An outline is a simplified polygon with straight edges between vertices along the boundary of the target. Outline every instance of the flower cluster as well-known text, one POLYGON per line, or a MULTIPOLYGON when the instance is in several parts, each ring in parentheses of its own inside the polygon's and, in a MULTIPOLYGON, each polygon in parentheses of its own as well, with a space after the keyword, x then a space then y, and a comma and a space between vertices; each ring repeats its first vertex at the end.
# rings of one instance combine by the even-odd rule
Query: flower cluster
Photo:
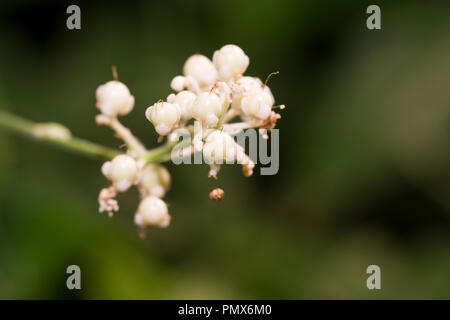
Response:
POLYGON ((211 165, 209 176, 216 177, 222 163, 236 162, 242 164, 244 175, 251 176, 255 165, 240 146, 235 142, 231 135, 247 128, 259 128, 263 137, 268 138, 266 131, 274 128, 276 121, 281 117, 273 109, 279 107, 283 109, 284 105, 274 106, 275 101, 269 87, 258 78, 243 75, 249 64, 249 59, 242 49, 235 45, 226 45, 214 52, 212 60, 202 54, 196 54, 188 58, 183 67, 183 75, 175 76, 171 82, 171 88, 178 93, 171 93, 165 101, 160 100, 146 110, 146 117, 154 126, 157 133, 162 136, 175 135, 170 139, 176 139, 176 131, 181 128, 191 129, 187 122, 192 119, 200 122, 202 126, 201 136, 193 136, 192 151, 202 151, 205 158, 211 165), (236 116, 240 116, 242 122, 230 124, 227 123, 236 116))
MULTIPOLYGON (((267 83, 268 77, 264 83, 259 78, 243 75, 249 64, 249 59, 242 49, 235 45, 226 45, 213 53, 212 61, 204 55, 196 54, 188 58, 183 67, 183 74, 173 78, 170 85, 175 92, 168 95, 165 101, 161 99, 146 109, 145 116, 152 123, 162 142, 167 136, 166 146, 174 146, 183 131, 192 134, 191 144, 182 149, 184 155, 200 151, 210 167, 209 176, 216 178, 221 166, 224 162, 242 164, 244 176, 251 176, 255 165, 242 147, 234 141, 232 135, 248 128, 258 128, 261 135, 267 139, 267 131, 273 129, 280 115, 275 112, 275 108, 283 109, 284 105, 274 106, 275 100, 267 83), (241 117, 239 122, 229 123, 236 117, 241 117), (196 125, 200 126, 201 130, 194 130, 196 125)), ((102 113, 96 117, 97 124, 110 126, 128 147, 126 152, 103 164, 102 172, 112 185, 101 190, 99 197, 100 211, 111 213, 118 210, 117 194, 126 191, 132 186, 137 186, 141 196, 141 201, 136 212, 134 221, 141 228, 149 226, 167 227, 171 221, 166 203, 162 199, 170 185, 170 176, 167 170, 160 164, 154 161, 168 158, 153 158, 153 150, 148 150, 130 131, 119 122, 118 117, 128 114, 134 107, 134 98, 126 86, 116 79, 100 86, 97 90, 97 107, 102 113)), ((215 188, 210 194, 210 199, 219 200, 224 197, 224 190, 215 188)), ((169 155, 171 150, 167 148, 169 155)))
POLYGON ((137 186, 141 197, 141 201, 135 214, 134 220, 137 226, 143 229, 148 226, 168 227, 171 217, 168 212, 167 204, 161 199, 170 187, 170 175, 166 168, 159 164, 147 162, 145 158, 149 152, 137 138, 130 131, 119 122, 117 116, 127 114, 133 109, 134 99, 125 84, 115 80, 100 86, 97 90, 97 107, 102 113, 96 117, 97 124, 110 126, 125 143, 128 149, 126 153, 118 155, 111 160, 104 163, 101 169, 104 176, 111 182, 110 186, 101 190, 98 199, 100 212, 106 211, 111 216, 114 211, 118 211, 119 207, 116 198, 117 194, 128 191, 133 185, 137 186))

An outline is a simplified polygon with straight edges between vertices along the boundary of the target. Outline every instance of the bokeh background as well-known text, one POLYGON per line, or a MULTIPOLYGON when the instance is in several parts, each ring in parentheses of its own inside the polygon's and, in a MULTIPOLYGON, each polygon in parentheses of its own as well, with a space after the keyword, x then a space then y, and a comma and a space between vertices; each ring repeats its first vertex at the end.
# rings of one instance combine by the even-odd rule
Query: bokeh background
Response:
POLYGON ((0 108, 37 121, 54 121, 66 124, 75 135, 116 148, 120 143, 107 128, 95 126, 95 87, 111 79, 111 65, 117 65, 120 78, 137 98, 134 112, 122 120, 149 146, 156 146, 156 134, 143 115, 145 108, 170 93, 170 80, 181 71, 185 58, 197 52, 209 56, 224 44, 233 43, 242 47, 251 59, 247 74, 265 78, 272 70, 281 72, 269 81, 277 102, 287 104, 280 122, 280 169, 278 175, 243 178, 239 167, 226 166, 217 182, 207 179, 206 165, 177 166, 168 163, 174 184, 167 198, 173 218, 169 229, 151 229, 146 240, 138 239, 132 217, 139 197, 135 191, 120 196, 121 211, 112 220, 97 212, 97 192, 108 183, 100 173, 101 162, 26 140, 0 129, 0 298, 15 299, 185 299, 241 298, 310 299, 450 298, 450 5, 443 1, 228 1, 213 1, 1 1, 0 10, 0 108), (70 32, 66 27, 66 6, 75 3, 81 7, 83 29, 70 32), (66 266, 77 263, 82 269, 82 290, 66 290, 66 266), (366 28, 366 7, 378 3, 382 12, 382 30, 372 32, 366 28), (382 289, 370 291, 366 288, 366 268, 373 263, 382 267, 382 289), (227 191, 225 200, 215 204, 208 199, 208 192, 218 185, 227 191))

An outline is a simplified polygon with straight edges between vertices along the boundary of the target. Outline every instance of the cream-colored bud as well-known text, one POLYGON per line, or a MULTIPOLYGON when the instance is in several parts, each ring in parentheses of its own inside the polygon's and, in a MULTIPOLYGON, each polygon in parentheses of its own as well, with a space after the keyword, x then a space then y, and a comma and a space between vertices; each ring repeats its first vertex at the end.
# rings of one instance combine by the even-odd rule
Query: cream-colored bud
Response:
POLYGON ((249 93, 243 97, 240 103, 240 106, 245 115, 257 118, 261 120, 265 120, 270 114, 274 103, 274 100, 269 88, 267 86, 263 89, 259 90, 254 90, 249 93))
POLYGON ((186 78, 183 76, 175 76, 171 82, 171 83, 170 87, 175 91, 181 91, 185 88, 186 84, 186 78))
POLYGON ((230 135, 220 130, 217 130, 209 134, 203 147, 203 154, 206 160, 207 160, 211 163, 216 163, 220 164, 224 162, 233 162, 237 159, 239 154, 243 152, 242 147, 238 145, 230 135))
POLYGON ((96 105, 99 110, 105 115, 110 117, 120 115, 125 115, 129 113, 132 109, 134 105, 134 99, 126 85, 118 81, 111 81, 99 86, 96 91, 97 104, 96 105))
POLYGON ((145 192, 149 195, 155 196, 160 198, 164 196, 167 190, 169 189, 171 181, 170 175, 166 168, 160 165, 154 164, 147 164, 141 171, 139 175, 139 184, 144 188, 145 192))
POLYGON ((170 217, 166 203, 162 200, 154 196, 150 196, 143 199, 139 205, 138 209, 135 215, 135 223, 141 227, 148 226, 152 226, 167 227, 170 222, 170 217))
POLYGON ((247 68, 249 64, 249 58, 240 47, 231 44, 223 46, 220 50, 215 51, 213 58, 213 62, 219 73, 219 76, 222 80, 227 81, 240 76, 244 73, 247 68))
POLYGON ((180 107, 176 104, 169 103, 165 102, 158 102, 153 105, 147 108, 145 114, 147 118, 154 126, 157 133, 163 136, 169 134, 172 130, 178 123, 180 119, 181 113, 180 107))
POLYGON ((218 76, 217 71, 212 62, 208 58, 204 56, 199 54, 195 54, 186 61, 183 69, 186 76, 192 76, 198 83, 201 87, 205 87, 213 84, 217 80, 218 76))
POLYGON ((113 182, 117 190, 122 192, 127 190, 130 186, 134 184, 136 180, 138 169, 136 162, 133 158, 127 155, 118 155, 111 161, 105 162, 102 167, 102 172, 107 178, 113 182))
POLYGON ((193 104, 192 110, 192 114, 195 119, 204 123, 210 127, 217 125, 218 121, 222 114, 223 110, 223 103, 219 97, 214 93, 205 92, 198 95, 193 104))
POLYGON ((243 97, 254 91, 259 90, 263 90, 263 84, 261 80, 257 77, 253 77, 245 76, 236 81, 232 85, 232 108, 237 109, 235 110, 241 111, 241 102, 243 97))
POLYGON ((176 104, 180 107, 181 115, 181 119, 184 121, 190 120, 192 117, 192 107, 195 100, 197 96, 193 93, 189 91, 182 91, 177 94, 173 96, 172 97, 173 93, 168 97, 168 102, 170 97, 170 102, 176 104))

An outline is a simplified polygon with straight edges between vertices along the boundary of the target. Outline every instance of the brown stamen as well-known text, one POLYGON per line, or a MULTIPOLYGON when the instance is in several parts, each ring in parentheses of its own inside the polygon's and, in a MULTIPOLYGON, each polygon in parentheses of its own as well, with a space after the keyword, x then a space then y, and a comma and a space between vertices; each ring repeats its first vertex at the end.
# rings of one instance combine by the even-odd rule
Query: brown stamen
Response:
POLYGON ((112 66, 112 71, 113 77, 115 81, 118 81, 118 74, 116 66, 112 66))
POLYGON ((214 84, 211 89, 209 93, 209 94, 213 93, 211 92, 218 87, 217 83, 214 83, 214 84))
POLYGON ((263 86, 263 89, 266 87, 268 82, 272 75, 280 74, 279 73, 279 71, 275 71, 277 72, 271 72, 267 77, 263 86))

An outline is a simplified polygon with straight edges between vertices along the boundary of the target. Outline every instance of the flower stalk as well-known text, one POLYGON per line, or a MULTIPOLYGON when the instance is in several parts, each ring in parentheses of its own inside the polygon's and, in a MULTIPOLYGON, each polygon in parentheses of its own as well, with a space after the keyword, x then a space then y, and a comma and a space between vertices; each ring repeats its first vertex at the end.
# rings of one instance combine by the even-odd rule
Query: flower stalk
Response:
POLYGON ((24 136, 54 145, 66 150, 93 158, 104 159, 111 159, 120 154, 118 151, 86 140, 68 135, 64 136, 58 135, 58 128, 61 133, 65 128, 65 132, 69 132, 66 128, 61 125, 53 123, 44 124, 40 123, 37 123, 10 113, 4 110, 0 110, 0 127, 4 128, 12 132, 20 134, 24 136), (41 132, 47 128, 48 134, 41 132))

